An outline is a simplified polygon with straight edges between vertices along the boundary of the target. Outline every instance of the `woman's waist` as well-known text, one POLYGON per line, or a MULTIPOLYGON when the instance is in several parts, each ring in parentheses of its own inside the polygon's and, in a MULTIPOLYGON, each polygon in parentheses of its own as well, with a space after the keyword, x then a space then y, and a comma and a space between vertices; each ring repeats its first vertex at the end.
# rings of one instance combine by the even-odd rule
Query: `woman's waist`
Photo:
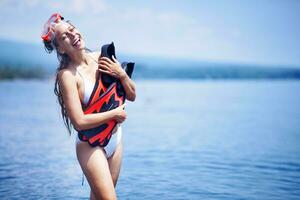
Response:
POLYGON ((112 134, 115 134, 121 131, 122 128, 120 123, 117 123, 113 130, 112 129, 112 134))

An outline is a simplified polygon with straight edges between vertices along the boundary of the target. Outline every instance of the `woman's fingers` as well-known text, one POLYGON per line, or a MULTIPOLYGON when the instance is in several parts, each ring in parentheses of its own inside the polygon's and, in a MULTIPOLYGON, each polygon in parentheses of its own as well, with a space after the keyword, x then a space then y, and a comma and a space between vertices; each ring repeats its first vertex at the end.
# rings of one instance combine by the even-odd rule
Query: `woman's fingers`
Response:
POLYGON ((110 59, 106 57, 102 57, 101 56, 100 61, 102 60, 107 62, 111 64, 115 63, 110 59))
POLYGON ((123 104, 119 106, 114 109, 123 110, 124 110, 125 106, 125 104, 123 104))
POLYGON ((112 59, 115 63, 116 61, 116 60, 114 56, 115 55, 112 55, 112 59))
POLYGON ((110 65, 111 64, 107 62, 102 60, 103 61, 98 62, 98 64, 106 65, 108 68, 110 65))
POLYGON ((98 69, 99 71, 104 73, 112 75, 111 71, 106 70, 99 68, 98 69))
POLYGON ((118 77, 117 74, 110 69, 108 68, 106 69, 102 68, 98 68, 99 71, 110 75, 116 78, 118 77))
POLYGON ((112 72, 109 68, 105 67, 99 67, 98 70, 100 70, 101 72, 101 70, 105 72, 106 73, 112 73, 112 72))
POLYGON ((126 105, 126 103, 122 104, 124 105, 118 106, 121 108, 119 109, 124 109, 126 105))
POLYGON ((111 68, 105 64, 100 63, 98 66, 98 68, 100 68, 108 70, 111 68))
POLYGON ((100 57, 98 60, 98 62, 105 61, 111 64, 118 63, 119 63, 117 59, 116 59, 114 55, 112 55, 112 60, 106 57, 100 57))
POLYGON ((102 57, 100 58, 98 64, 100 69, 101 67, 104 71, 105 70, 110 72, 106 72, 104 73, 108 73, 116 78, 120 78, 120 74, 123 73, 119 70, 123 68, 121 68, 119 63, 114 56, 112 57, 113 61, 112 62, 109 58, 105 57, 102 57))
POLYGON ((114 55, 112 55, 112 58, 115 63, 119 63, 117 59, 116 59, 114 55))

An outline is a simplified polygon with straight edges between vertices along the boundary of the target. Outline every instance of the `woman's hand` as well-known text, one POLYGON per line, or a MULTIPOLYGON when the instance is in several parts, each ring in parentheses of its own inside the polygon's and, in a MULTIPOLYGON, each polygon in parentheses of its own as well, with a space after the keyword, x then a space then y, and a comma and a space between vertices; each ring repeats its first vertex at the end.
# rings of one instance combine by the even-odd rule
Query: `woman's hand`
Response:
POLYGON ((125 122, 125 120, 127 116, 125 109, 124 111, 125 105, 124 103, 123 105, 122 105, 118 107, 113 110, 114 112, 114 118, 118 123, 122 123, 124 120, 125 122))
POLYGON ((103 57, 99 57, 98 60, 98 70, 101 72, 106 73, 120 80, 122 85, 123 86, 126 93, 126 99, 130 101, 134 101, 136 96, 135 91, 135 85, 134 83, 129 77, 114 56, 112 56, 112 60, 108 59, 110 58, 103 57))
POLYGON ((121 79, 124 77, 126 77, 126 73, 123 69, 120 64, 114 56, 112 56, 112 60, 106 57, 99 57, 98 62, 98 70, 101 72, 106 73, 116 78, 121 79))

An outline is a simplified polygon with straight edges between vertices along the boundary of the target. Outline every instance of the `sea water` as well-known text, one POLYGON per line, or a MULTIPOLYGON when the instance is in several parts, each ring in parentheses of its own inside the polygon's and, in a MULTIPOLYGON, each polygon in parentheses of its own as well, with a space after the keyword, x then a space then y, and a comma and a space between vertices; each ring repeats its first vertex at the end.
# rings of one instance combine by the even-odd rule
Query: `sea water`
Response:
MULTIPOLYGON (((300 199, 300 81, 284 80, 269 81, 265 80, 221 81, 199 80, 136 80, 137 96, 135 103, 128 102, 126 108, 128 117, 123 126, 123 138, 124 150, 121 170, 116 190, 119 199, 270 199, 300 199)), ((58 103, 53 92, 53 81, 26 81, 0 81, 0 199, 88 199, 90 190, 87 180, 81 185, 82 173, 75 154, 74 135, 70 137, 63 124, 58 103)))

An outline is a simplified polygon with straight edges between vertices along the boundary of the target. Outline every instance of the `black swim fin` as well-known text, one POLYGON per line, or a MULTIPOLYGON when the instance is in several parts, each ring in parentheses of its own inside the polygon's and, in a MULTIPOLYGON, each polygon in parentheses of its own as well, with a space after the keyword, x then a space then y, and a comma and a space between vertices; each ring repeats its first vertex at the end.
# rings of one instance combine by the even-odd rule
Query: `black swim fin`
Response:
MULTIPOLYGON (((112 41, 112 43, 104 45, 101 48, 101 53, 100 57, 106 57, 112 60, 112 56, 114 56, 116 59, 115 50, 114 44, 112 41)), ((117 79, 107 74, 103 73, 102 74, 101 78, 103 82, 103 84, 107 89, 112 83, 117 81, 117 79)))
POLYGON ((134 68, 135 63, 131 62, 122 62, 121 67, 122 65, 122 67, 130 78, 131 78, 134 68))
POLYGON ((112 43, 104 45, 101 47, 101 55, 99 56, 103 57, 107 57, 111 59, 112 61, 112 56, 113 54, 116 59, 115 51, 115 47, 113 41, 112 43))
MULTIPOLYGON (((115 47, 113 42, 112 42, 109 44, 103 45, 101 48, 101 53, 100 57, 106 57, 111 59, 112 61, 112 57, 113 55, 116 59, 117 58, 115 52, 115 47)), ((107 74, 103 73, 101 79, 102 77, 102 79, 104 86, 108 88, 113 82, 118 82, 118 79, 107 74)), ((134 64, 136 63, 128 62, 122 62, 121 65, 122 67, 130 78, 131 78, 134 68, 134 64)))

